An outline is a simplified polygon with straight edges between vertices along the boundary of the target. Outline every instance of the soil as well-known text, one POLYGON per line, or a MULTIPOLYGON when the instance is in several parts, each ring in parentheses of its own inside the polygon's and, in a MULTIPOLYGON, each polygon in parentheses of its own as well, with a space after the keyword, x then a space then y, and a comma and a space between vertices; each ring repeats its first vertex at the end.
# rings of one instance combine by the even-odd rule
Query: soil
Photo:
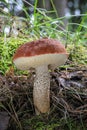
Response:
MULTIPOLYGON (((79 120, 81 117, 84 122, 87 122, 87 67, 83 66, 73 66, 71 67, 66 68, 68 69, 63 68, 57 69, 53 72, 50 72, 51 78, 51 92, 50 96, 51 100, 51 107, 48 119, 55 116, 55 112, 56 114, 56 118, 65 118, 70 117, 74 119, 75 120, 79 120)), ((2 118, 2 112, 5 113, 7 112, 8 116, 7 115, 5 116, 4 114, 5 119, 7 119, 5 125, 6 123, 6 127, 1 130, 5 130, 8 125, 7 121, 8 122, 10 121, 9 129, 14 129, 10 127, 13 122, 13 126, 14 124, 18 124, 19 128, 20 126, 21 128, 19 120, 22 122, 24 118, 26 119, 36 115, 35 114, 33 103, 33 85, 35 74, 34 72, 29 73, 29 75, 23 75, 19 76, 14 74, 14 71, 11 67, 10 71, 5 74, 5 76, 1 75, 0 76, 0 101, 1 105, 0 110, 0 118, 2 118)), ((14 128, 15 130, 17 129, 15 128, 14 128)))

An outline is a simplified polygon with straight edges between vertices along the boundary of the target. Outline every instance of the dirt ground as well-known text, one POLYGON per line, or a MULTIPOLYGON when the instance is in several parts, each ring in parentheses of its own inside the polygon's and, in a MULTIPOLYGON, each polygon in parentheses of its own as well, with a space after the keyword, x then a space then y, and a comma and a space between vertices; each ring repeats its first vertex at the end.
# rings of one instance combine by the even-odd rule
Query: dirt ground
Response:
MULTIPOLYGON (((87 122, 87 67, 83 66, 71 66, 66 69, 64 68, 57 69, 53 72, 50 72, 51 78, 51 92, 50 96, 51 100, 51 110, 49 116, 50 117, 55 115, 55 112, 57 117, 64 118, 69 116, 76 120, 78 120, 81 118, 85 121, 83 122, 87 122)), ((5 74, 5 76, 0 75, 0 118, 0 124, 1 128, 0 129, 5 130, 8 125, 9 119, 10 121, 9 129, 11 126, 11 124, 14 119, 15 121, 13 122, 18 123, 20 118, 21 121, 24 118, 29 118, 36 114, 35 113, 33 103, 33 96, 32 98, 33 92, 33 85, 35 74, 36 73, 32 72, 27 76, 28 75, 23 75, 19 76, 15 75, 13 70, 11 69, 10 71, 5 74), (18 115, 17 112, 24 112, 24 115, 23 113, 18 115), (23 111, 28 110, 28 117, 27 115, 27 111, 26 113, 23 111), (3 121, 4 119, 4 123, 3 125, 3 121)))

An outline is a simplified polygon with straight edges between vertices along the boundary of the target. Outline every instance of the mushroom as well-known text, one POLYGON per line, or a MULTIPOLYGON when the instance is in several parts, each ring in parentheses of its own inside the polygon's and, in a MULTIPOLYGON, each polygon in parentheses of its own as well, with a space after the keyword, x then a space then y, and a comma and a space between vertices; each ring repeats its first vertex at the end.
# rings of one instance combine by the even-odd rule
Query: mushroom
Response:
POLYGON ((49 38, 44 38, 42 39, 26 43, 20 46, 15 53, 13 57, 13 62, 16 66, 18 69, 25 70, 29 70, 30 68, 34 68, 35 70, 36 76, 34 82, 33 95, 33 99, 36 112, 36 114, 44 113, 48 113, 50 109, 50 82, 49 65, 50 67, 55 69, 56 67, 64 64, 68 56, 67 52, 66 51, 64 46, 57 40, 56 40, 49 38))

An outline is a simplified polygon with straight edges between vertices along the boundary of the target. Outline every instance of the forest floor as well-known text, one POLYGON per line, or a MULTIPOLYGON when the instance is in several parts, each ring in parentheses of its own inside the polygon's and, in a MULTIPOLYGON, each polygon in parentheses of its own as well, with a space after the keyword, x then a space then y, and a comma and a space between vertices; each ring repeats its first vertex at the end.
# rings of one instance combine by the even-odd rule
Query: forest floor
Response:
POLYGON ((14 70, 12 67, 5 75, 5 76, 0 75, 0 130, 19 130, 17 129, 24 130, 75 130, 73 129, 80 130, 86 130, 87 128, 87 66, 81 65, 74 65, 70 66, 66 67, 68 68, 63 68, 57 69, 53 72, 50 72, 51 78, 51 92, 50 96, 51 100, 51 106, 49 114, 48 114, 37 116, 35 114, 33 103, 33 85, 35 74, 34 72, 29 73, 29 75, 24 75, 18 76, 14 74, 14 70))
POLYGON ((78 19, 77 14, 76 16, 72 15, 67 26, 65 30, 61 28, 63 24, 62 20, 66 17, 60 18, 56 18, 54 19, 49 17, 46 15, 57 11, 54 10, 53 12, 41 10, 35 6, 38 4, 35 4, 34 10, 34 19, 30 20, 30 16, 28 16, 25 9, 24 10, 26 14, 26 19, 17 18, 11 14, 3 14, 1 10, 1 17, 5 16, 5 22, 1 22, 1 28, 3 25, 3 29, 10 27, 10 31, 9 35, 1 30, 0 35, 0 130, 87 130, 87 20, 87 14, 81 14, 79 23, 73 23, 74 18, 78 19), (50 107, 50 112, 46 114, 42 114, 38 116, 35 113, 33 101, 33 85, 35 76, 35 72, 22 72, 16 69, 12 62, 12 58, 15 51, 21 44, 40 38, 41 37, 45 37, 56 38, 64 44, 69 55, 67 63, 59 68, 57 68, 54 72, 50 72, 50 102, 51 100, 50 107), (16 29, 18 36, 14 35, 14 29, 16 29), (16 24, 15 28, 13 29, 15 22, 16 24))

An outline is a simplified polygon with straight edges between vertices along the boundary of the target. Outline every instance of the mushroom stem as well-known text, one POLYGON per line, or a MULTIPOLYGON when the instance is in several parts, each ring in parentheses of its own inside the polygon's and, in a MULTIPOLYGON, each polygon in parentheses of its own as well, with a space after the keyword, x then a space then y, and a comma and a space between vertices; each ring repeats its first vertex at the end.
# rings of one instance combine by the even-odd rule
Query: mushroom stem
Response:
POLYGON ((41 113, 45 113, 49 111, 50 107, 50 75, 48 70, 48 66, 46 65, 42 65, 44 66, 40 66, 36 68, 36 75, 34 83, 33 96, 34 104, 37 116, 38 115, 41 113))

